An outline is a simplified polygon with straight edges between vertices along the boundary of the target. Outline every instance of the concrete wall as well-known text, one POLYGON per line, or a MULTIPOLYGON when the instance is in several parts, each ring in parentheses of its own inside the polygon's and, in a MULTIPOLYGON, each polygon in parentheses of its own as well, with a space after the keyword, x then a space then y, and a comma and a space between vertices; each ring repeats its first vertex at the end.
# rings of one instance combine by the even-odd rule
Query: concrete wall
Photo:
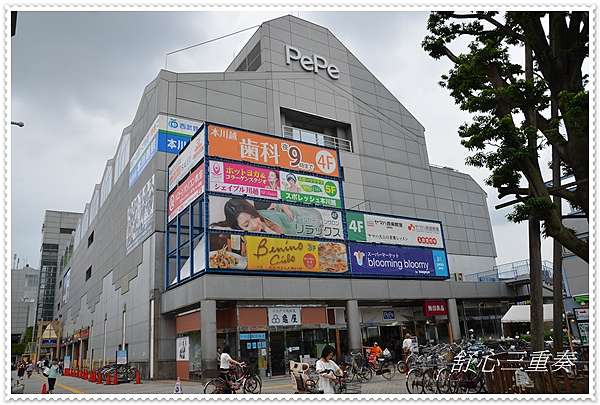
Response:
POLYGON ((23 334, 27 326, 33 326, 35 322, 35 314, 40 270, 25 266, 19 269, 11 269, 11 334, 23 334))

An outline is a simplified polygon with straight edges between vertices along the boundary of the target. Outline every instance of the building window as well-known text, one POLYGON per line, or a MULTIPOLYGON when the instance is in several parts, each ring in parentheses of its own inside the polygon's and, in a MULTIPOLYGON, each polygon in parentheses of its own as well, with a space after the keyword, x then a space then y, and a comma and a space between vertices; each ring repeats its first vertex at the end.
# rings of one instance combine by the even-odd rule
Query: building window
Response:
POLYGON ((248 54, 247 57, 243 60, 237 68, 236 71, 257 71, 261 64, 261 53, 260 40, 248 54))
POLYGON ((88 238, 88 247, 93 243, 94 239, 94 231, 92 231, 92 232, 88 238))
POLYGON ((59 283, 59 289, 63 288, 62 287, 62 280, 60 280, 59 283))
POLYGON ((87 281, 91 276, 92 270, 92 266, 90 266, 86 271, 86 276, 85 280, 87 281))
POLYGON ((57 311, 60 311, 60 301, 58 304, 57 311))
POLYGON ((75 230, 76 229, 68 228, 60 228, 60 233, 63 234, 72 234, 75 230))

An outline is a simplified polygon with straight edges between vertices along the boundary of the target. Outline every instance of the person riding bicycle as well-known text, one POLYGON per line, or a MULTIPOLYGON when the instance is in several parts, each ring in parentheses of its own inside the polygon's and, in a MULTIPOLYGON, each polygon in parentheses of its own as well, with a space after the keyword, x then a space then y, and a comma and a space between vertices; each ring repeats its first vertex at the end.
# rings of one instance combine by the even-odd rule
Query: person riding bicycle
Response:
POLYGON ((412 353, 412 343, 413 345, 412 339, 410 333, 406 333, 405 338, 402 345, 403 353, 403 358, 405 365, 405 370, 408 372, 407 360, 409 355, 412 353))
POLYGON ((223 347, 222 352, 220 356, 220 368, 221 376, 227 384, 226 385, 224 393, 232 393, 230 386, 230 380, 231 365, 240 366, 244 364, 243 362, 239 362, 231 358, 229 354, 231 348, 227 345, 223 347))
POLYGON ((336 379, 336 375, 342 375, 342 372, 339 366, 332 360, 334 356, 335 350, 331 345, 326 345, 323 349, 320 359, 317 361, 315 367, 318 374, 319 372, 318 389, 323 391, 324 394, 334 394, 335 392, 334 382, 336 379))
POLYGON ((379 357, 383 356, 383 351, 376 341, 374 342, 372 347, 365 347, 366 350, 367 348, 368 357, 368 361, 371 363, 375 363, 379 357))

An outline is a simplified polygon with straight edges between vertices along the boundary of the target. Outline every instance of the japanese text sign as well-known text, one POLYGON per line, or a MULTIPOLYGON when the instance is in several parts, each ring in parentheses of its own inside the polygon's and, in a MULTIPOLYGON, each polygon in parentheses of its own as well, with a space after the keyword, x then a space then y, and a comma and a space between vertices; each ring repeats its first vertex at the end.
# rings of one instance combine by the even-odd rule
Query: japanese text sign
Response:
POLYGON ((339 182, 337 181, 306 175, 298 175, 290 172, 280 171, 281 189, 281 198, 283 201, 319 205, 327 207, 341 208, 340 189, 339 182))
POLYGON ((352 274, 361 275, 368 275, 384 277, 389 276, 413 278, 448 278, 449 276, 445 251, 436 249, 414 248, 397 246, 368 244, 349 242, 352 274))
POLYGON ((444 244, 442 234, 441 224, 437 222, 424 221, 369 214, 352 211, 346 211, 346 219, 348 226, 348 239, 352 241, 390 244, 412 246, 421 246, 431 248, 444 248, 444 244))
POLYGON ((425 317, 440 315, 448 315, 447 303, 443 300, 425 300, 423 304, 423 312, 425 317))
POLYGON ((217 229, 279 235, 332 239, 344 239, 342 219, 342 215, 340 211, 267 202, 249 200, 237 197, 209 196, 209 215, 210 229, 217 229))
POLYGON ((336 150, 321 147, 270 136, 257 134, 245 131, 212 125, 208 129, 208 154, 212 156, 288 169, 297 170, 311 173, 336 177, 339 176, 338 158, 336 150))
POLYGON ((204 192, 205 173, 204 172, 204 164, 202 164, 192 172, 185 181, 169 194, 168 201, 168 221, 171 221, 197 198, 201 196, 204 192))
POLYGON ((204 135, 201 133, 191 140, 189 144, 170 166, 168 170, 168 177, 169 191, 176 187, 178 182, 189 173, 194 166, 201 161, 204 156, 205 145, 204 144, 204 135))
POLYGON ((269 326, 294 326, 301 325, 301 308, 295 307, 268 307, 268 320, 269 326))
POLYGON ((244 195, 272 199, 279 199, 279 171, 239 164, 214 161, 210 161, 209 170, 209 174, 210 190, 213 191, 237 195, 244 195))

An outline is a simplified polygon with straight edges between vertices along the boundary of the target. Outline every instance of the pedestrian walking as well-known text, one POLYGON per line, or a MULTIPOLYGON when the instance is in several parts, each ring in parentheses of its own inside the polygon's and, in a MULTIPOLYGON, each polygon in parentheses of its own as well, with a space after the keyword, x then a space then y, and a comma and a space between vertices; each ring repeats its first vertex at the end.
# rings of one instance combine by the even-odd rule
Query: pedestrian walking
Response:
POLYGON ((335 389, 334 382, 336 379, 336 375, 342 375, 342 372, 338 365, 333 360, 335 350, 332 346, 328 345, 323 348, 320 359, 316 363, 315 369, 319 374, 318 389, 323 391, 324 394, 335 394, 335 389))
POLYGON ((22 361, 20 361, 17 367, 17 372, 18 380, 21 381, 22 381, 24 376, 26 367, 24 362, 22 361))
POLYGON ((59 375, 59 368, 57 360, 53 360, 52 364, 49 368, 47 375, 48 381, 48 393, 52 394, 53 393, 56 381, 59 375))
POLYGON ((26 372, 29 380, 33 372, 34 367, 32 362, 30 361, 29 361, 26 367, 26 372))

